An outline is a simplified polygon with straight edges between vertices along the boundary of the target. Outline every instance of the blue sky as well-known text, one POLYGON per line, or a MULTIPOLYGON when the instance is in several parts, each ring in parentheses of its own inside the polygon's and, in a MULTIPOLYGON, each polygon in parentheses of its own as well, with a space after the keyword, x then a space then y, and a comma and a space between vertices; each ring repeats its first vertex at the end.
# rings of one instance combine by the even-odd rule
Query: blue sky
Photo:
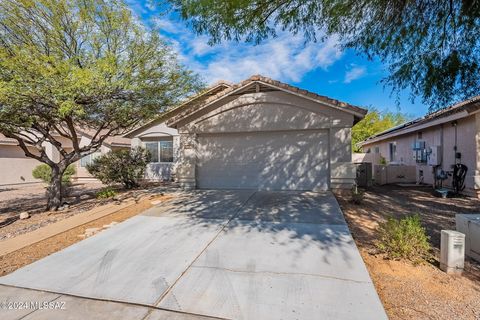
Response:
POLYGON ((206 83, 210 84, 220 80, 235 82, 243 80, 254 74, 259 74, 324 95, 356 105, 366 107, 374 107, 380 110, 400 111, 415 117, 423 116, 429 109, 417 98, 412 105, 408 91, 402 92, 399 107, 396 103, 395 95, 391 95, 391 89, 382 85, 380 81, 386 74, 385 67, 378 61, 371 61, 359 56, 352 50, 342 51, 338 49, 336 37, 332 37, 321 43, 305 43, 303 36, 280 32, 277 38, 269 39, 258 45, 234 42, 223 42, 214 46, 208 46, 208 36, 195 34, 185 23, 173 15, 162 15, 158 7, 150 5, 147 1, 135 0, 127 0, 127 2, 140 19, 147 25, 155 25, 167 41, 174 47, 182 63, 192 70, 200 74, 206 83))

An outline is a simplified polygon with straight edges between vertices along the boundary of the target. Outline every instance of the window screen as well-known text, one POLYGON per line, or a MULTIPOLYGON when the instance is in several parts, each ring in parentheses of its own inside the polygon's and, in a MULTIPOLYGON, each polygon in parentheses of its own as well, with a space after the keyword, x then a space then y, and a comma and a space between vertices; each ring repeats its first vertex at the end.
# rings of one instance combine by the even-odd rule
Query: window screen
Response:
POLYGON ((146 148, 149 152, 151 157, 149 162, 154 163, 159 162, 159 153, 158 142, 148 142, 144 144, 146 148))
POLYGON ((160 141, 160 162, 173 162, 173 142, 171 141, 160 141))

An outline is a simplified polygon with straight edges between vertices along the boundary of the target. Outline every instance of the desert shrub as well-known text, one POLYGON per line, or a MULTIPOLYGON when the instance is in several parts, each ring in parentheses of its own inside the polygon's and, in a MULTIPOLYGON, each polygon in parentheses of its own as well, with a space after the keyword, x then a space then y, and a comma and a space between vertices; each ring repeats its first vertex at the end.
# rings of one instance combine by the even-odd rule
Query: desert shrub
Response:
POLYGON ((104 199, 111 198, 117 195, 117 193, 113 188, 109 187, 105 188, 104 188, 95 194, 98 199, 104 199))
MULTIPOLYGON (((45 182, 46 183, 50 183, 51 181, 52 173, 52 169, 46 164, 41 164, 34 168, 32 172, 32 176, 37 179, 39 179, 45 182)), ((76 173, 76 171, 74 165, 72 164, 67 167, 63 174, 62 178, 62 182, 65 184, 69 184, 71 181, 72 176, 76 173)))
POLYGON ((377 246, 380 251, 386 254, 388 258, 395 259, 405 259, 417 263, 430 258, 430 250, 429 237, 427 236, 425 228, 421 224, 420 218, 417 214, 400 219, 396 219, 391 217, 385 222, 380 224, 378 228, 379 234, 379 238, 377 242, 377 246))
POLYGON ((130 189, 138 186, 138 181, 144 177, 145 170, 150 158, 148 151, 142 148, 136 148, 131 150, 115 150, 94 159, 92 163, 87 166, 88 172, 105 184, 120 183, 127 189, 130 189))

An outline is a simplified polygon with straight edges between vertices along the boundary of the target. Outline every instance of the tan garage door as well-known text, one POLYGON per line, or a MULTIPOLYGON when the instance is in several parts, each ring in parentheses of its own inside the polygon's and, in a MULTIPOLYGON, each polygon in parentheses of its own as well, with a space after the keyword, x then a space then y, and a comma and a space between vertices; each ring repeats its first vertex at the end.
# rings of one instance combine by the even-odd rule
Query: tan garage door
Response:
POLYGON ((249 189, 272 190, 323 190, 328 189, 329 156, 328 149, 328 130, 320 130, 316 131, 295 131, 213 134, 198 135, 197 160, 197 187, 207 189, 249 189))

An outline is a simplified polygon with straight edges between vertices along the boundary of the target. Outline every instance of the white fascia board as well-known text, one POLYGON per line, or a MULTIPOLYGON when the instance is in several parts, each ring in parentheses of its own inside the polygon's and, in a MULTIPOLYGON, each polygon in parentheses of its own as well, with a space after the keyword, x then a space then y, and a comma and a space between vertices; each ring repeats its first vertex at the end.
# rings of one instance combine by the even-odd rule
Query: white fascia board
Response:
POLYGON ((456 120, 466 117, 470 115, 467 111, 461 111, 463 112, 456 113, 450 116, 444 117, 434 120, 430 121, 426 123, 415 126, 409 127, 405 129, 398 130, 398 131, 383 135, 379 137, 363 141, 357 145, 362 146, 371 144, 377 142, 395 137, 413 132, 431 127, 445 123, 456 120))

